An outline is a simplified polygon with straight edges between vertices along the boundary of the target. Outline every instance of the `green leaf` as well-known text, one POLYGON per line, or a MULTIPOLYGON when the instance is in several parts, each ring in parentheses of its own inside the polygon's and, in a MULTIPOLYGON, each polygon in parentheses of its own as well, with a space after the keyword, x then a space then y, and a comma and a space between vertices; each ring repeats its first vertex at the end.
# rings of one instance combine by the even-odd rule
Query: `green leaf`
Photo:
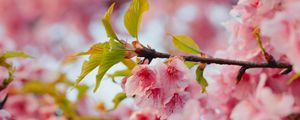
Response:
POLYGON ((127 97, 126 94, 127 93, 122 92, 120 93, 118 93, 114 98, 112 101, 114 103, 114 107, 108 111, 110 111, 116 109, 122 100, 123 100, 127 97))
POLYGON ((114 7, 115 3, 113 3, 109 8, 105 14, 102 18, 102 22, 104 26, 108 37, 111 38, 116 39, 114 40, 119 40, 112 27, 110 21, 110 15, 112 14, 114 7))
POLYGON ((2 55, 6 58, 13 58, 17 57, 24 58, 29 58, 32 57, 27 54, 27 53, 20 51, 8 51, 6 52, 2 55))
POLYGON ((131 70, 130 69, 126 69, 124 70, 120 70, 116 71, 113 73, 108 75, 108 77, 112 78, 112 81, 115 82, 115 77, 121 77, 130 76, 131 74, 131 70))
POLYGON ((84 52, 77 53, 76 56, 88 55, 96 53, 101 53, 103 50, 103 43, 97 43, 93 45, 92 45, 88 51, 84 52))
POLYGON ((95 51, 90 55, 89 60, 84 61, 83 66, 82 64, 81 72, 79 76, 76 81, 75 86, 78 85, 81 80, 88 74, 98 66, 100 65, 102 59, 104 46, 108 45, 108 42, 104 42, 106 43, 98 43, 92 46, 92 48, 90 50, 94 48, 94 51, 96 47, 97 49, 97 51, 95 51))
POLYGON ((13 75, 14 75, 15 70, 11 70, 7 73, 9 73, 9 77, 3 80, 3 83, 2 83, 4 87, 6 87, 13 81, 14 77, 13 75))
POLYGON ((0 66, 2 66, 6 68, 7 69, 11 69, 12 67, 12 65, 6 62, 6 58, 2 56, 0 56, 0 66))
POLYGON ((199 63, 196 62, 184 61, 184 64, 190 69, 199 63))
POLYGON ((193 54, 197 54, 201 53, 199 46, 196 44, 192 38, 187 36, 181 35, 176 35, 178 36, 173 36, 173 43, 175 46, 175 47, 184 52, 190 53, 193 54))
POLYGON ((290 80, 288 80, 288 84, 290 84, 295 80, 299 78, 300 78, 300 72, 298 73, 295 74, 295 76, 294 74, 290 80))
POLYGON ((37 80, 32 80, 34 81, 31 81, 27 83, 23 86, 22 91, 27 93, 42 94, 48 94, 52 96, 56 94, 55 87, 52 85, 48 85, 42 82, 37 80))
POLYGON ((137 63, 130 59, 125 59, 121 62, 129 69, 132 70, 137 64, 137 63))
POLYGON ((124 19, 124 23, 126 28, 132 37, 138 38, 138 34, 139 28, 141 21, 143 12, 149 10, 149 5, 147 0, 133 0, 130 5, 128 9, 125 14, 124 19))
POLYGON ((80 85, 76 86, 77 91, 78 89, 78 94, 77 98, 78 100, 82 98, 86 95, 86 93, 89 88, 87 85, 80 85))
POLYGON ((127 76, 131 75, 131 70, 130 69, 126 69, 124 70, 120 70, 116 71, 112 74, 108 75, 111 77, 114 77, 127 76))
POLYGON ((3 54, 0 50, 0 66, 2 66, 8 69, 10 69, 12 66, 12 64, 7 63, 6 60, 10 58, 20 57, 21 58, 28 58, 32 56, 30 56, 24 52, 18 51, 8 51, 4 53, 3 54))
POLYGON ((105 46, 103 46, 102 58, 99 69, 98 70, 98 74, 96 76, 96 85, 94 91, 95 93, 99 87, 102 79, 106 72, 114 65, 120 62, 124 59, 125 53, 125 47, 120 43, 112 39, 110 39, 109 44, 105 44, 105 46))
POLYGON ((196 70, 196 78, 197 82, 201 85, 202 91, 201 90, 202 93, 206 92, 206 88, 208 85, 207 81, 206 80, 203 76, 203 71, 199 66, 196 70))

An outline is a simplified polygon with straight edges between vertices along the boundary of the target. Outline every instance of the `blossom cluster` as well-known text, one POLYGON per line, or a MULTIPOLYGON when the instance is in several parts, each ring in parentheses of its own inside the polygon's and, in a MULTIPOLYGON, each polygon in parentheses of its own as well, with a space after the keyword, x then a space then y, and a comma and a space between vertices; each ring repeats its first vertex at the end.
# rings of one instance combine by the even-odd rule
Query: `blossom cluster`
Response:
MULTIPOLYGON (((295 11, 299 11, 300 5, 298 0, 275 0, 271 1, 263 0, 240 0, 236 6, 234 6, 230 13, 235 18, 224 23, 225 28, 230 32, 228 46, 224 49, 220 49, 215 52, 215 57, 262 62, 265 60, 258 43, 255 35, 256 29, 259 29, 260 38, 265 49, 276 59, 282 61, 289 62, 295 65, 292 73, 286 76, 280 75, 280 70, 264 68, 260 68, 247 70, 240 83, 236 85, 236 78, 239 68, 231 66, 208 65, 205 70, 205 76, 208 82, 207 93, 193 97, 188 97, 181 106, 174 107, 173 111, 165 116, 164 112, 171 109, 161 106, 166 106, 164 96, 173 92, 174 88, 178 83, 169 84, 164 84, 163 88, 157 87, 159 83, 166 83, 161 81, 170 81, 168 75, 163 71, 155 72, 160 68, 167 65, 158 65, 149 68, 142 65, 136 68, 139 72, 134 71, 133 76, 128 78, 125 88, 127 94, 134 97, 137 105, 143 108, 149 107, 158 111, 157 115, 162 119, 189 119, 193 120, 204 119, 217 119, 222 120, 231 119, 236 120, 245 119, 249 120, 288 119, 292 116, 300 113, 299 104, 299 87, 300 83, 297 79, 289 85, 287 81, 291 78, 291 75, 299 71, 298 62, 299 64, 299 46, 298 27, 299 15, 295 14, 295 11), (148 70, 153 71, 149 73, 150 78, 147 84, 142 82, 147 78, 140 76, 144 78, 138 77, 140 72, 148 70), (160 94, 160 99, 156 100, 151 96, 153 92, 149 92, 150 88, 157 90, 155 92, 160 94), (160 108, 155 106, 160 103, 160 108), (163 92, 165 88, 169 92, 163 92), (157 83, 154 81, 160 81, 157 83)), ((184 75, 188 75, 188 69, 184 75)), ((185 81, 193 80, 191 76, 190 79, 185 81)))
POLYGON ((140 65, 134 68, 133 75, 126 79, 125 86, 125 91, 128 96, 133 96, 138 107, 150 109, 153 109, 152 114, 157 115, 156 117, 165 119, 169 116, 174 113, 180 112, 187 101, 189 99, 193 96, 189 88, 192 84, 193 79, 194 79, 189 70, 181 60, 174 58, 168 61, 167 65, 162 63, 157 64, 154 66, 144 65, 140 65))

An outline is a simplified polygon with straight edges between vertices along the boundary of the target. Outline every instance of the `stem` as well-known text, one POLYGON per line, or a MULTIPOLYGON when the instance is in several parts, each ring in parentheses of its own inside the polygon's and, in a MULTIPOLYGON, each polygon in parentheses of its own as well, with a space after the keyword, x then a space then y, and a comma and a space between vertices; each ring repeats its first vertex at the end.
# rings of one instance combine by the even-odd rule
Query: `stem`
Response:
MULTIPOLYGON (((290 72, 293 66, 290 64, 277 61, 271 63, 265 62, 260 62, 262 63, 255 62, 243 61, 226 59, 209 57, 208 58, 204 57, 192 56, 181 56, 185 61, 200 62, 210 64, 214 63, 212 64, 229 65, 234 65, 241 66, 241 69, 238 75, 238 82, 247 69, 254 68, 280 68, 287 69, 282 73, 285 74, 286 74, 290 72)), ((135 50, 135 51, 139 58, 140 57, 144 57, 148 59, 161 58, 168 58, 172 57, 172 55, 165 53, 158 52, 153 49, 152 49, 144 47, 143 48, 139 48, 135 50)))

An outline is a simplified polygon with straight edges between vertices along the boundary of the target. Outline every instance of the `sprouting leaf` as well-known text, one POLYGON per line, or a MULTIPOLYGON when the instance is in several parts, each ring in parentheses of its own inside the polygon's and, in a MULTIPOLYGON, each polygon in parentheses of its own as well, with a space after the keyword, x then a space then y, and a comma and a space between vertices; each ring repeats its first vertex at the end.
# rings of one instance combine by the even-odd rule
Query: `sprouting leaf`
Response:
POLYGON ((89 55, 95 53, 101 53, 103 48, 103 43, 97 43, 93 45, 92 45, 88 51, 84 52, 77 53, 76 56, 89 55))
POLYGON ((4 80, 2 84, 6 87, 7 86, 13 81, 14 77, 13 75, 14 75, 15 70, 11 70, 7 73, 9 73, 9 77, 5 79, 4 80))
POLYGON ((4 79, 0 86, 0 91, 4 89, 12 82, 14 78, 13 73, 14 75, 15 70, 12 66, 14 65, 12 64, 7 62, 6 60, 10 58, 20 57, 22 58, 26 58, 30 57, 29 55, 24 52, 18 51, 8 51, 4 53, 3 54, 0 50, 0 66, 5 67, 8 71, 8 76, 9 74, 8 78, 4 79))
POLYGON ((79 82, 88 74, 98 66, 100 65, 102 59, 103 53, 103 49, 104 49, 103 47, 108 45, 108 42, 104 42, 106 43, 99 43, 95 45, 93 45, 89 51, 94 51, 92 52, 91 53, 91 54, 89 58, 89 60, 84 61, 83 66, 82 64, 81 72, 78 78, 77 79, 75 84, 78 85, 79 82))
POLYGON ((131 74, 132 69, 137 65, 137 63, 130 59, 125 59, 121 62, 128 68, 123 70, 118 70, 113 73, 108 75, 108 77, 109 77, 111 78, 113 82, 117 82, 115 81, 115 77, 121 77, 130 76, 131 74))
POLYGON ((16 69, 12 69, 8 71, 9 76, 7 77, 9 78, 5 78, 1 84, 0 82, 0 91, 4 90, 3 89, 7 88, 7 87, 14 79, 14 75, 13 77, 15 70, 16 69))
POLYGON ((292 76, 292 78, 288 80, 288 84, 290 84, 295 80, 299 78, 300 78, 300 72, 292 76))
POLYGON ((53 89, 55 89, 53 85, 48 85, 40 81, 34 80, 29 82, 28 82, 23 86, 22 91, 27 93, 42 94, 47 94, 51 95, 51 96, 56 94, 55 90, 53 89))
POLYGON ((83 96, 87 93, 85 92, 90 88, 86 85, 79 85, 77 86, 76 87, 77 91, 78 89, 78 94, 77 98, 78 100, 82 98, 83 97, 85 97, 83 96))
POLYGON ((102 58, 98 71, 97 75, 96 76, 96 85, 94 91, 95 92, 99 87, 102 79, 106 72, 114 65, 120 62, 124 59, 125 53, 125 49, 123 45, 124 44, 119 43, 112 39, 110 39, 109 44, 105 44, 103 47, 102 58))
POLYGON ((127 97, 126 94, 127 93, 122 92, 120 93, 118 93, 114 98, 112 101, 114 103, 114 107, 110 110, 113 110, 117 108, 121 101, 125 99, 127 97))
POLYGON ((131 70, 130 69, 126 69, 124 70, 120 70, 116 71, 113 73, 108 75, 108 77, 112 78, 113 82, 115 82, 115 77, 119 77, 130 76, 131 74, 131 70))
POLYGON ((115 3, 113 3, 109 8, 105 14, 102 18, 102 22, 104 26, 108 37, 113 38, 111 39, 119 40, 112 27, 110 21, 110 15, 112 14, 114 7, 115 3))
POLYGON ((199 47, 191 37, 182 35, 176 35, 178 36, 173 36, 173 42, 175 46, 175 47, 184 52, 190 53, 193 54, 197 54, 201 53, 200 49, 199 47))
POLYGON ((196 62, 184 61, 184 64, 190 69, 199 63, 196 62))
POLYGON ((63 60, 62 64, 64 65, 72 63, 76 61, 77 59, 77 57, 73 55, 67 55, 63 60))
POLYGON ((206 92, 206 88, 208 85, 207 81, 206 80, 203 75, 203 69, 202 71, 201 67, 198 67, 196 70, 196 78, 197 82, 201 85, 202 92, 201 90, 202 93, 206 92))
POLYGON ((2 56, 0 56, 0 66, 2 66, 6 68, 7 69, 13 68, 12 67, 12 65, 6 62, 6 58, 2 56))
POLYGON ((24 58, 29 58, 32 57, 27 54, 27 53, 20 51, 8 51, 6 52, 2 55, 6 58, 13 58, 17 57, 24 58))
POLYGON ((125 59, 121 62, 129 69, 132 70, 137 64, 137 63, 130 59, 125 59))
POLYGON ((130 34, 133 37, 138 38, 138 34, 139 28, 141 21, 143 12, 149 10, 149 5, 147 0, 133 0, 130 5, 128 9, 125 14, 124 19, 124 23, 127 30, 130 34))
POLYGON ((127 76, 131 75, 131 70, 130 69, 126 69, 124 70, 120 70, 116 71, 112 74, 110 74, 110 77, 114 77, 123 76, 127 76))

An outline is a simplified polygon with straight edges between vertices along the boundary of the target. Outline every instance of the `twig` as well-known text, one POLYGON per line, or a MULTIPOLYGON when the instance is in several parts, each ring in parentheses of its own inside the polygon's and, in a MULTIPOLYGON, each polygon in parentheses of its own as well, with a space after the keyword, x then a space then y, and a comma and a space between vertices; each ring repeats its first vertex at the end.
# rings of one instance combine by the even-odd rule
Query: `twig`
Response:
MULTIPOLYGON (((210 64, 230 65, 233 65, 242 66, 237 78, 238 78, 237 84, 247 69, 254 68, 281 68, 286 70, 282 73, 286 74, 289 73, 292 69, 293 66, 291 64, 282 62, 276 61, 270 63, 266 62, 260 62, 262 63, 255 62, 243 61, 226 59, 209 57, 190 56, 181 56, 185 61, 200 62, 210 64)), ((153 49, 152 49, 144 47, 143 48, 139 48, 135 50, 136 53, 138 57, 153 58, 168 58, 172 57, 172 55, 165 53, 158 52, 153 49)))

